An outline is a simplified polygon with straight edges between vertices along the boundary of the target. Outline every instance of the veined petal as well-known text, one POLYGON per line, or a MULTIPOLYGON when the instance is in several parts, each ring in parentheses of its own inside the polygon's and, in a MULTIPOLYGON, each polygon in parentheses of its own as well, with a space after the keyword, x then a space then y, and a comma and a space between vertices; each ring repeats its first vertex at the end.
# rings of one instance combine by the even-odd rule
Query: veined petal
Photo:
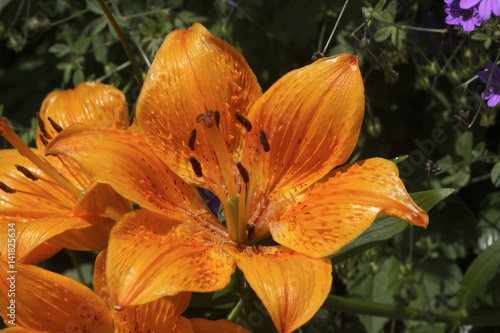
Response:
MULTIPOLYGON (((103 218, 90 216, 82 217, 77 217, 69 215, 55 215, 50 217, 37 219, 27 222, 16 223, 14 229, 15 229, 16 249, 16 262, 23 262, 25 258, 29 256, 32 251, 47 241, 53 241, 55 236, 59 236, 60 241, 52 243, 57 246, 68 247, 78 250, 90 250, 101 249, 106 246, 107 237, 101 241, 102 237, 98 237, 90 232, 92 227, 101 223, 105 224, 107 221, 103 218), (72 240, 69 235, 65 237, 60 234, 77 229, 85 229, 84 233, 80 236, 79 241, 72 240), (85 245, 98 245, 103 246, 98 248, 94 247, 89 248, 85 245), (75 245, 73 246, 65 246, 67 245, 75 245)), ((4 259, 8 253, 8 237, 0 237, 0 253, 4 259)), ((7 225, 0 229, 1 235, 7 235, 8 230, 12 228, 7 225)), ((106 227, 108 235, 112 224, 106 227)))
POLYGON ((200 24, 196 22, 188 31, 176 30, 170 33, 163 42, 147 75, 136 106, 136 120, 148 143, 157 155, 183 179, 192 184, 213 190, 214 184, 222 184, 222 177, 220 173, 226 166, 218 167, 216 156, 212 145, 196 121, 197 116, 208 111, 220 111, 220 131, 224 145, 229 153, 234 150, 241 128, 235 118, 235 112, 245 116, 253 103, 261 94, 261 90, 255 77, 242 55, 233 47, 213 35, 200 24), (195 176, 190 161, 190 156, 196 157, 200 163, 204 174, 203 178, 195 176), (188 143, 191 131, 198 127, 194 152, 189 148, 188 143))
POLYGON ((357 237, 371 225, 377 215, 387 215, 397 217, 415 225, 425 227, 428 223, 428 215, 413 202, 399 177, 398 167, 392 162, 381 158, 373 158, 367 160, 348 165, 333 171, 326 181, 318 183, 301 198, 291 204, 290 210, 286 213, 269 219, 268 223, 273 239, 283 245, 309 256, 322 257, 332 254, 338 251, 357 237))
POLYGON ((251 333, 248 330, 236 324, 224 319, 219 320, 215 321, 211 321, 206 319, 199 318, 195 318, 189 320, 193 328, 194 333, 251 333))
POLYGON ((16 192, 10 194, 0 189, 0 200, 2 204, 0 208, 0 216, 4 217, 21 218, 26 221, 32 218, 36 218, 49 216, 53 214, 66 214, 70 212, 76 201, 72 195, 53 182, 49 177, 15 149, 8 149, 4 150, 0 150, 0 181, 16 192), (16 164, 25 168, 40 180, 34 181, 27 178, 23 173, 16 169, 16 164))
POLYGON ((109 184, 93 183, 90 188, 88 188, 83 196, 79 200, 73 210, 73 214, 77 216, 91 215, 95 215, 103 217, 107 217, 116 220, 123 215, 133 209, 133 203, 121 196, 112 189, 109 184))
POLYGON ((97 182, 111 185, 118 193, 143 207, 153 211, 160 212, 168 211, 171 215, 180 210, 200 209, 206 207, 195 188, 187 184, 171 171, 148 147, 141 136, 127 131, 107 129, 100 129, 80 124, 75 124, 61 133, 48 145, 46 153, 53 154, 64 154, 76 160, 87 173, 97 182))
MULTIPOLYGON (((40 153, 46 149, 40 137, 43 136, 47 142, 57 135, 60 129, 56 129, 55 125, 63 129, 73 124, 78 123, 105 128, 126 129, 130 123, 126 99, 122 92, 114 87, 91 81, 87 81, 78 85, 75 89, 70 89, 63 91, 54 91, 47 95, 42 104, 39 114, 39 125, 37 129, 37 145, 40 153), (56 124, 52 125, 49 118, 56 124)), ((87 175, 82 172, 79 165, 64 156, 55 157, 49 155, 44 159, 74 185, 80 188, 86 188, 90 183, 87 175)))
POLYGON ((210 230, 194 223, 182 223, 173 219, 169 216, 155 213, 142 209, 126 214, 113 228, 108 249, 106 273, 111 294, 114 295, 115 303, 120 306, 146 303, 167 295, 173 295, 185 291, 208 292, 219 290, 227 285, 235 268, 235 263, 228 254, 223 251, 221 244, 227 240, 228 234, 215 230, 210 230))
POLYGON ((245 252, 236 254, 237 265, 243 272, 246 279, 269 313, 278 331, 286 333, 292 332, 311 319, 324 302, 330 291, 332 280, 332 268, 330 258, 312 258, 282 247, 276 246, 272 247, 248 248, 245 252))
POLYGON ((12 327, 4 329, 0 332, 15 333, 51 333, 49 332, 44 332, 37 330, 33 330, 20 327, 12 327))
MULTIPOLYGON (((113 332, 113 326, 112 319, 105 304, 93 291, 73 279, 48 271, 36 266, 15 263, 16 273, 9 273, 12 269, 3 258, 0 258, 0 308, 5 309, 10 305, 11 299, 15 299, 16 325, 29 329, 45 332, 101 332, 106 333, 113 332), (13 276, 15 280, 15 298, 10 298, 8 295, 13 276)), ((6 311, 1 311, 3 316, 6 311)), ((8 318, 4 317, 6 323, 8 318)))
POLYGON ((99 127, 119 129, 126 129, 130 123, 128 111, 128 107, 124 94, 118 89, 98 82, 88 81, 77 85, 74 89, 70 89, 63 91, 54 91, 47 95, 42 104, 40 111, 40 118, 44 124, 45 132, 38 128, 37 143, 42 152, 45 148, 38 136, 46 134, 50 135, 46 139, 50 140, 59 133, 51 124, 48 118, 50 118, 58 125, 64 129, 73 124, 78 123, 99 127))
POLYGON ((115 332, 131 332, 135 331, 146 332, 173 332, 175 328, 179 325, 180 316, 188 307, 191 297, 191 293, 187 292, 178 294, 174 296, 164 297, 152 302, 135 306, 125 306, 120 309, 116 309, 108 291, 105 272, 106 260, 106 251, 102 251, 97 257, 94 272, 93 282, 94 290, 108 306, 114 320, 115 328, 115 332), (123 330, 116 330, 120 328, 123 330))
POLYGON ((287 193, 301 191, 320 179, 335 167, 344 163, 350 155, 357 141, 364 113, 364 87, 358 65, 359 60, 355 55, 343 54, 328 58, 320 59, 312 64, 286 74, 271 87, 254 105, 247 116, 255 129, 247 135, 242 157, 243 163, 254 179, 255 187, 252 203, 254 215, 259 213, 260 203, 268 201, 273 194, 281 196, 287 193), (261 129, 269 144, 269 151, 265 152, 263 147, 261 129))

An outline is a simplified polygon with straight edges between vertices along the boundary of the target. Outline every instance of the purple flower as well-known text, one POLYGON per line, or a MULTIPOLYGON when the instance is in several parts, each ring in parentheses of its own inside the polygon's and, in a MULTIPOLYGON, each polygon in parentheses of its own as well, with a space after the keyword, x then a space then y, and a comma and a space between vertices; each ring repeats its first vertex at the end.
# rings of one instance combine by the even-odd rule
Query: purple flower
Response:
MULTIPOLYGON (((475 26, 480 26, 482 22, 477 6, 469 9, 462 9, 459 4, 462 0, 445 0, 444 11, 449 15, 445 18, 445 22, 449 25, 462 25, 464 31, 473 31, 475 26)), ((500 0, 494 0, 499 2, 500 0)))
POLYGON ((496 17, 500 15, 500 0, 460 0, 460 8, 465 9, 470 9, 474 7, 478 7, 478 11, 480 16, 482 20, 489 20, 492 11, 496 17))
MULTIPOLYGON (((484 91, 482 94, 483 98, 488 101, 487 104, 490 108, 500 103, 500 67, 496 66, 489 86, 486 92, 486 98, 484 91)), ((478 72, 478 76, 481 81, 486 84, 488 83, 489 77, 493 69, 493 63, 489 62, 486 66, 488 71, 482 71, 478 72)))

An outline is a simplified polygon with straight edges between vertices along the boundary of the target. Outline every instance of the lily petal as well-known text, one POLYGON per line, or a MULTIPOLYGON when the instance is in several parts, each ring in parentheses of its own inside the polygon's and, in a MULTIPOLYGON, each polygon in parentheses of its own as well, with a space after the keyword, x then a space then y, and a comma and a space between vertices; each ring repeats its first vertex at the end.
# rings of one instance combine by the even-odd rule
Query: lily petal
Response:
POLYGON ((192 326, 195 333, 251 333, 248 330, 236 324, 224 319, 219 320, 215 321, 211 321, 206 319, 198 318, 189 320, 192 326))
POLYGON ((245 252, 236 254, 237 265, 243 272, 248 282, 259 298, 269 313, 278 331, 286 333, 292 332, 310 320, 322 305, 330 292, 332 280, 332 268, 330 258, 311 258, 285 248, 277 246, 275 247, 248 248, 245 252))
POLYGON ((217 159, 212 145, 199 126, 196 121, 197 116, 208 111, 220 111, 220 131, 224 145, 229 153, 233 152, 241 127, 235 119, 236 112, 245 116, 253 103, 261 94, 261 89, 254 75, 242 55, 233 47, 213 35, 200 24, 196 22, 188 31, 176 30, 170 33, 163 42, 147 75, 136 106, 136 120, 148 143, 157 155, 183 179, 189 183, 215 191, 215 184, 222 184, 222 176, 219 171, 227 167, 220 162, 217 168, 217 159), (196 157, 205 171, 203 178, 197 177, 193 171, 190 161, 190 156, 196 157), (192 130, 199 127, 194 153, 187 145, 192 130))
MULTIPOLYGON (((98 250, 104 248, 107 244, 107 236, 112 226, 112 221, 99 217, 91 216, 81 217, 77 217, 69 215, 55 215, 50 217, 37 219, 29 222, 16 223, 15 227, 16 245, 16 262, 23 262, 26 257, 39 246, 48 241, 57 246, 71 248, 77 250, 98 250), (102 237, 98 237, 98 233, 90 231, 95 225, 96 230, 102 229, 102 237), (78 233, 76 229, 84 229, 84 233, 78 233), (74 233, 63 236, 65 232, 74 231, 74 233), (59 238, 59 242, 54 240, 59 238)), ((8 252, 8 237, 0 237, 0 253, 4 259, 8 252)), ((1 235, 6 235, 10 226, 5 226, 0 229, 1 235)))
POLYGON ((342 54, 329 58, 320 59, 312 64, 291 72, 281 78, 257 101, 249 112, 248 118, 256 130, 247 134, 244 151, 242 156, 243 164, 254 178, 256 188, 252 204, 255 217, 263 203, 271 199, 267 195, 281 196, 287 193, 301 191, 320 179, 334 168, 344 163, 352 152, 358 137, 364 113, 364 87, 358 65, 359 60, 355 55, 342 54), (269 151, 265 152, 260 133, 262 129, 269 144, 269 151))
MULTIPOLYGON (((8 298, 10 282, 9 278, 15 277, 16 325, 32 330, 46 332, 64 332, 68 331, 81 332, 101 332, 106 333, 113 332, 113 326, 112 319, 105 304, 93 291, 73 279, 48 271, 36 266, 15 263, 16 274, 8 273, 12 270, 3 258, 0 258, 0 307, 5 310, 13 298, 8 298)), ((6 311, 1 311, 3 316, 6 311)), ((8 318, 4 317, 6 323, 8 318)))
POLYGON ((108 250, 106 272, 110 290, 118 306, 141 304, 155 300, 163 296, 176 294, 183 291, 209 292, 222 289, 229 283, 230 277, 235 269, 235 264, 231 257, 221 250, 222 243, 227 237, 227 233, 217 236, 217 230, 209 230, 195 224, 177 221, 166 215, 158 214, 142 209, 131 212, 118 221, 111 234, 108 250))
POLYGON ((84 195, 80 198, 73 210, 73 214, 77 216, 92 215, 97 215, 103 217, 107 217, 116 220, 123 215, 133 209, 133 203, 117 194, 108 184, 94 183, 86 190, 84 195))
POLYGON ((64 129, 75 123, 81 123, 98 127, 121 129, 127 129, 130 122, 128 112, 128 107, 125 96, 119 89, 98 82, 88 81, 75 86, 75 89, 70 89, 63 91, 54 91, 47 95, 42 104, 40 111, 40 118, 45 125, 45 131, 41 131, 40 127, 38 128, 37 143, 39 148, 43 152, 44 146, 41 142, 39 136, 45 133, 49 134, 48 141, 59 133, 51 124, 48 118, 50 118, 58 125, 64 129))
POLYGON ((180 315, 187 309, 191 298, 191 293, 180 293, 174 296, 164 297, 152 302, 146 304, 135 306, 126 306, 120 309, 116 309, 108 291, 105 272, 107 250, 99 254, 96 260, 93 279, 94 291, 107 303, 113 317, 115 326, 115 331, 121 331, 117 328, 121 328, 129 332, 137 331, 144 332, 173 332, 180 323, 181 319, 180 315))
POLYGON ((326 181, 318 183, 301 198, 291 206, 290 211, 279 218, 270 218, 268 222, 273 239, 283 245, 306 255, 317 257, 322 257, 330 255, 338 251, 357 237, 371 225, 377 215, 387 215, 396 217, 418 226, 425 227, 428 223, 428 216, 426 212, 419 208, 409 196, 399 176, 398 168, 393 162, 380 158, 374 158, 345 166, 333 171, 326 181))
POLYGON ((148 147, 141 136, 127 131, 107 129, 100 129, 80 124, 75 124, 59 134, 47 147, 46 154, 63 154, 76 160, 87 173, 97 182, 111 185, 118 193, 143 207, 156 212, 167 212, 171 215, 180 210, 192 210, 194 206, 199 208, 206 207, 195 188, 187 184, 173 173, 148 147))
MULTIPOLYGON (((67 214, 75 204, 75 198, 71 196, 68 192, 52 182, 46 181, 51 179, 15 149, 7 149, 5 150, 0 150, 0 181, 15 191, 15 193, 7 193, 0 190, 0 200, 2 204, 0 208, 0 216, 10 217, 15 218, 20 216, 25 222, 31 218, 45 217, 55 214, 67 214), (34 181, 29 179, 14 166, 18 165, 25 168, 35 176, 41 179, 34 181)), ((37 150, 31 150, 38 155, 37 150)))

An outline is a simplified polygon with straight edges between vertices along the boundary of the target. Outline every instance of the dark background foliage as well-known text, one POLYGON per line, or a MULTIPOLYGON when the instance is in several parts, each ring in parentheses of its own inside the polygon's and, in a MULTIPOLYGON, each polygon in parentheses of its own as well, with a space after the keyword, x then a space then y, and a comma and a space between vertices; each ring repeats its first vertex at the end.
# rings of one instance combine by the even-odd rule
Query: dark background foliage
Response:
MULTIPOLYGON (((499 21, 494 17, 471 33, 463 33, 462 28, 444 25, 443 1, 368 1, 350 0, 325 56, 348 52, 360 56, 367 98, 364 125, 352 161, 377 156, 388 158, 409 155, 400 165, 401 175, 410 192, 450 187, 456 192, 430 212, 430 224, 427 230, 410 228, 389 241, 336 265, 332 295, 348 296, 390 304, 432 310, 456 309, 462 290, 462 277, 478 255, 497 241, 500 234, 500 126, 495 120, 498 109, 483 106, 473 123, 485 85, 473 77, 495 59, 500 35, 499 21), (458 119, 460 110, 469 111, 468 118, 458 119)), ((124 91, 132 111, 140 89, 129 61, 115 33, 95 0, 1 0, 0 5, 0 103, 3 107, 3 116, 8 118, 27 142, 33 139, 35 125, 33 118, 44 97, 52 90, 72 88, 79 83, 91 79, 114 85, 124 91)), ((213 1, 163 0, 109 0, 108 4, 127 40, 144 76, 166 34, 176 28, 186 29, 194 22, 201 22, 215 34, 238 48, 249 62, 264 90, 285 73, 310 63, 312 54, 323 49, 344 3, 340 1, 265 0, 213 1)), ((420 315, 416 321, 390 319, 323 309, 301 332, 352 332, 453 331, 497 331, 499 329, 440 324, 431 316, 420 315)), ((67 251, 44 263, 44 267, 63 272, 90 285, 93 255, 67 251)), ((214 319, 226 317, 235 298, 222 293, 223 297, 211 308, 204 308, 206 295, 195 295, 190 310, 190 314, 214 319)), ((500 277, 497 270, 495 277, 487 281, 473 304, 475 310, 500 309, 500 277)), ((498 265, 498 262, 485 260, 486 265, 498 265)), ((262 332, 269 321, 264 315, 262 332)))

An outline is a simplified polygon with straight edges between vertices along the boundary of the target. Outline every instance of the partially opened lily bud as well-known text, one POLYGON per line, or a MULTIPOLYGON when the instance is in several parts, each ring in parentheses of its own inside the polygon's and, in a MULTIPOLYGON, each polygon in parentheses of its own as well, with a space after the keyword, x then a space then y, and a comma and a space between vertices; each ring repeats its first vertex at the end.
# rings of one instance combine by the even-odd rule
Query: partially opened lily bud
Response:
MULTIPOLYGON (((2 206, 0 208, 0 231, 2 235, 7 235, 8 223, 16 222, 16 262, 34 263, 48 258, 63 247, 78 250, 100 250, 106 247, 110 230, 116 219, 132 209, 131 201, 121 198, 110 186, 95 183, 73 160, 63 156, 44 156, 45 147, 50 141, 71 124, 80 122, 102 127, 126 129, 129 125, 127 104, 124 96, 118 89, 95 82, 85 82, 71 90, 51 92, 44 101, 38 116, 37 140, 38 149, 28 148, 9 126, 5 118, 0 119, 0 134, 13 145, 15 149, 0 151, 0 177, 2 206)), ((2 237, 0 241, 0 252, 4 258, 8 251, 8 238, 2 237)), ((83 140, 91 145, 97 143, 99 138, 90 136, 83 140)))
POLYGON ((167 295, 175 295, 184 291, 209 292, 224 289, 237 265, 243 272, 248 282, 262 301, 279 332, 292 332, 305 323, 316 313, 330 292, 332 265, 327 256, 339 250, 368 228, 378 214, 397 216, 415 225, 425 226, 428 221, 427 214, 412 201, 399 178, 395 164, 383 159, 371 159, 332 170, 346 162, 356 144, 364 112, 364 89, 357 57, 347 54, 324 58, 284 76, 263 95, 252 71, 238 51, 210 33, 200 24, 194 24, 188 31, 176 30, 167 36, 148 73, 136 107, 135 131, 124 131, 75 125, 59 134, 47 147, 47 152, 72 157, 97 181, 111 185, 117 192, 139 204, 143 208, 124 215, 111 232, 106 271, 111 295, 119 306, 146 303, 167 295), (200 198, 195 186, 208 189, 219 198, 224 209, 226 225, 219 223, 200 198), (103 140, 97 147, 74 148, 88 135, 102 136, 103 140), (281 245, 267 247, 254 245, 259 241, 270 236, 281 245), (103 165, 112 166, 112 173, 102 169, 103 165))

